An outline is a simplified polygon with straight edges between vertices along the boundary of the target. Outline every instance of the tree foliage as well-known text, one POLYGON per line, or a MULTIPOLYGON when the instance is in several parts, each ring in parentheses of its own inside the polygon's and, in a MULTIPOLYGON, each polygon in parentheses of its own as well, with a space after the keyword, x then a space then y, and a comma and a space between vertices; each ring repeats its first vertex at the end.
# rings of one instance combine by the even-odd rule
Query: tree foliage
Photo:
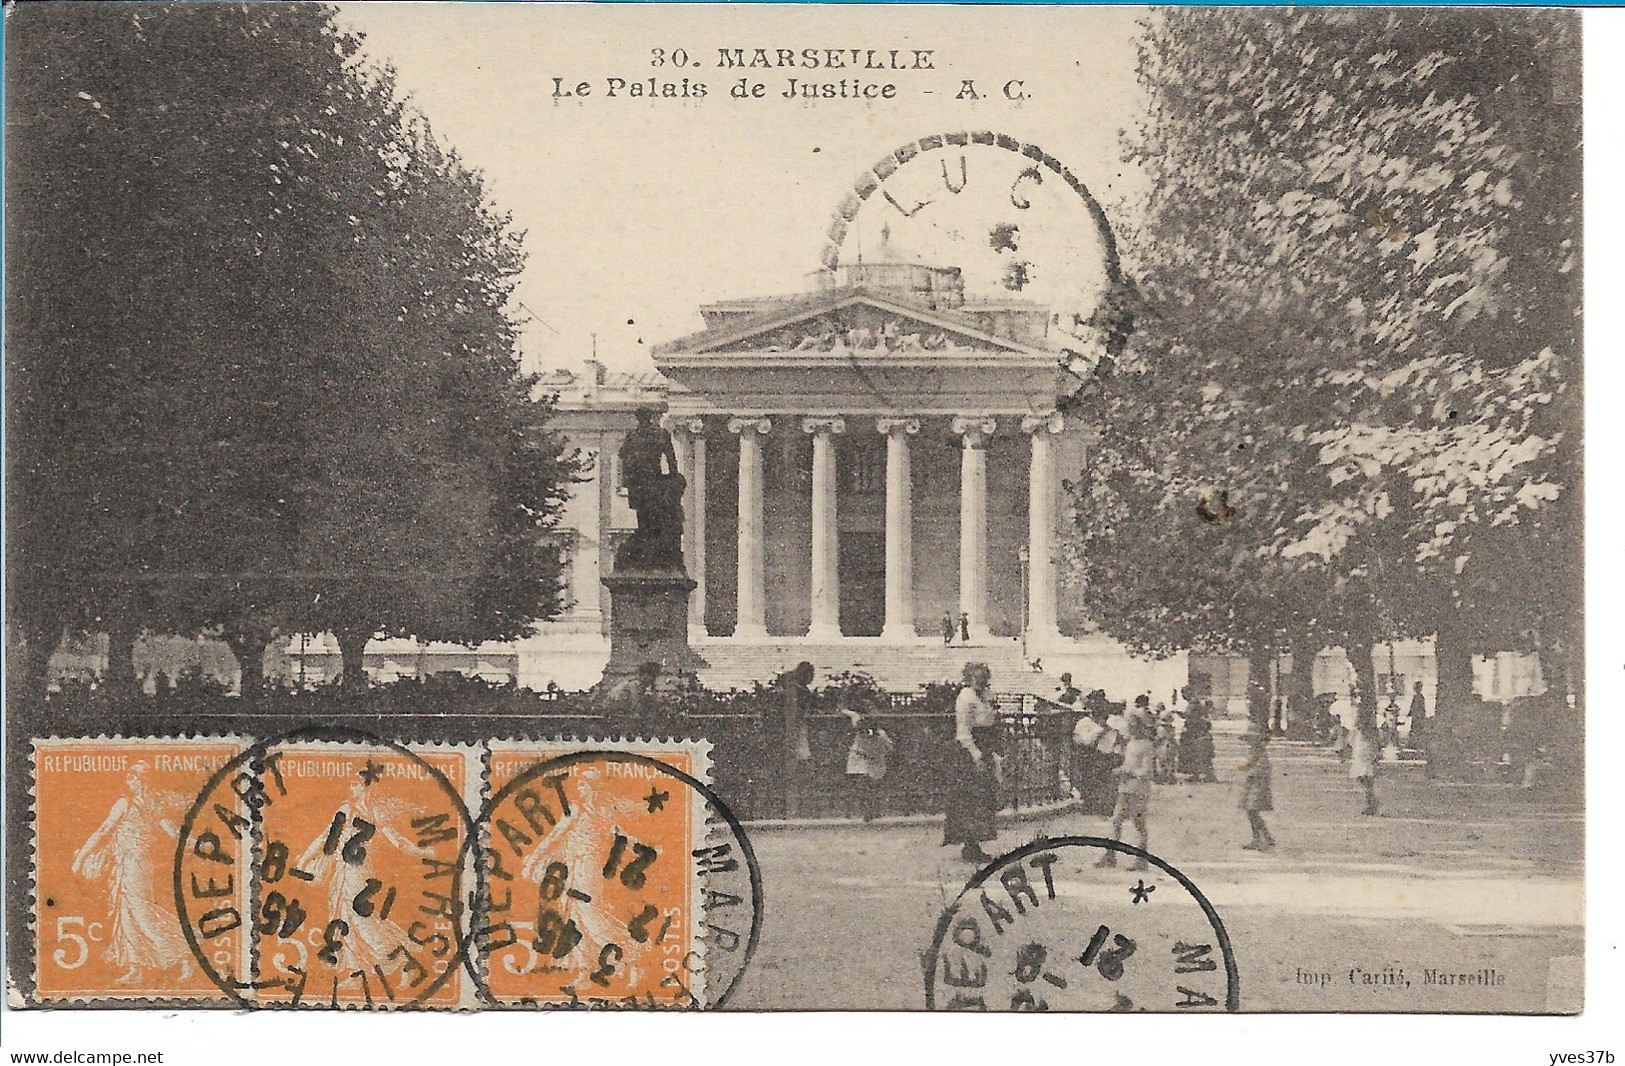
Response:
MULTIPOLYGON (((1139 67, 1150 110, 1128 147, 1151 190, 1122 244, 1141 297, 1132 345, 1079 396, 1099 432, 1089 468, 1077 482, 1077 585, 1107 630, 1145 649, 1283 647, 1304 637, 1352 646, 1442 630, 1470 590, 1495 588, 1498 647, 1556 621, 1507 567, 1535 542, 1577 544, 1579 142, 1576 22, 1556 12, 1171 9, 1147 20, 1139 67), (1229 513, 1217 523, 1197 513, 1222 494, 1229 513)), ((1578 618, 1578 583, 1559 610, 1578 618)))
POLYGON ((276 629, 398 634, 463 641, 510 638, 559 607, 559 559, 545 542, 575 468, 519 371, 506 300, 523 261, 520 239, 480 183, 401 100, 390 73, 361 63, 358 43, 318 5, 81 4, 20 9, 8 23, 8 564, 10 617, 38 656, 67 626, 112 632, 115 662, 135 632, 223 630, 239 655, 262 648, 276 629))

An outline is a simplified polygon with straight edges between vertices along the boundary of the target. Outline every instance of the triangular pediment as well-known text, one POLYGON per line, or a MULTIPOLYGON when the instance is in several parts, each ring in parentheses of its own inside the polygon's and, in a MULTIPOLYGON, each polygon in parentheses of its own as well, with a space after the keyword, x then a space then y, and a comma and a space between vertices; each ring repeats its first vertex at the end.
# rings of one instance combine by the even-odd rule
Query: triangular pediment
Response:
POLYGON ((731 353, 820 353, 843 352, 879 355, 891 353, 927 356, 933 353, 975 352, 1032 354, 1039 349, 987 333, 963 317, 860 289, 831 292, 745 315, 657 348, 655 357, 731 353))

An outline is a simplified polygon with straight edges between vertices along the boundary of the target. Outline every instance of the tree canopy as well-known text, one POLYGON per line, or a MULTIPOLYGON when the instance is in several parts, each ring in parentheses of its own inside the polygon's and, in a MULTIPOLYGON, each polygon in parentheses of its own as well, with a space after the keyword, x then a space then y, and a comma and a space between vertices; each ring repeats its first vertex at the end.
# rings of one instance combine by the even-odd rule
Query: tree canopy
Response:
POLYGON ((1076 482, 1075 578, 1086 603, 1109 632, 1144 650, 1281 648, 1307 639, 1357 648, 1397 636, 1443 634, 1471 589, 1495 589, 1497 632, 1479 634, 1505 648, 1578 619, 1577 560, 1565 595, 1543 600, 1514 568, 1533 542, 1578 544, 1579 119, 1575 20, 1556 12, 1169 9, 1147 19, 1138 70, 1150 107, 1126 154, 1148 175, 1150 192, 1121 242, 1140 295, 1133 342, 1079 394, 1098 433, 1088 468, 1076 482))
POLYGON ((345 639, 350 677, 359 678, 359 648, 376 632, 469 642, 514 637, 558 608, 560 561, 546 540, 577 468, 519 370, 507 299, 524 260, 519 235, 492 205, 482 183, 400 98, 390 72, 363 63, 358 42, 318 5, 88 4, 31 7, 8 23, 8 562, 10 618, 35 655, 48 654, 65 627, 108 631, 116 661, 140 629, 187 633, 221 628, 240 657, 256 658, 274 631, 331 629, 345 639))

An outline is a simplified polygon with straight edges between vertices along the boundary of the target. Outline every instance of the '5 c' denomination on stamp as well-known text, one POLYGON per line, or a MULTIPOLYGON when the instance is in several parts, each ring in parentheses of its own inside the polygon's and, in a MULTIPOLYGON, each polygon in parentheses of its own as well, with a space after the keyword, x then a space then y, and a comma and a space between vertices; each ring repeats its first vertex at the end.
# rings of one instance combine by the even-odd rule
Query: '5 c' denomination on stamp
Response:
MULTIPOLYGON (((200 1003, 225 999, 191 950, 175 911, 172 878, 178 836, 187 808, 207 780, 242 751, 245 743, 231 738, 101 739, 39 739, 34 742, 34 910, 37 995, 42 1002, 151 999, 200 1003)), ((239 970, 250 956, 245 926, 232 919, 198 932, 196 950, 219 970, 239 970)), ((222 915, 240 915, 247 907, 246 883, 231 876, 216 879, 211 900, 222 915)), ((221 866, 242 867, 246 842, 229 837, 218 842, 221 866)))

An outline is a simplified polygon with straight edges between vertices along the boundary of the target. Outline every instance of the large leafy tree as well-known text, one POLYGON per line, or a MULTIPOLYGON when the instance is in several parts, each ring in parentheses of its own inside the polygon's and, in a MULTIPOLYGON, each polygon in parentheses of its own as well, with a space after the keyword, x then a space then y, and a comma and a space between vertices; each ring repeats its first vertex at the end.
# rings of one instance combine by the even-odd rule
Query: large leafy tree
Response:
POLYGON ((1578 125, 1574 20, 1557 13, 1462 11, 1234 11, 1183 9, 1159 13, 1147 22, 1139 69, 1151 109, 1129 152, 1150 178, 1150 193, 1123 246, 1143 300, 1132 347, 1082 394, 1102 428, 1090 469, 1078 483, 1080 587, 1108 629, 1132 638, 1151 620, 1180 619, 1185 646, 1309 647, 1341 642, 1362 674, 1371 713, 1370 644, 1396 635, 1440 633, 1441 689, 1459 697, 1463 614, 1482 622, 1475 639, 1501 648, 1540 630, 1568 641, 1578 612, 1577 563, 1555 600, 1532 596, 1516 565, 1539 544, 1578 543, 1573 380, 1578 368, 1578 125), (1196 505, 1225 492, 1223 550, 1196 505), (1212 608, 1222 602, 1246 604, 1244 619, 1212 608), (1138 521, 1102 522, 1127 506, 1138 521), (1139 503, 1119 490, 1137 483, 1139 503))
POLYGON ((141 629, 188 633, 217 628, 236 650, 252 692, 262 651, 277 630, 331 628, 344 640, 348 678, 358 680, 364 639, 379 631, 467 641, 511 637, 557 608, 559 563, 542 535, 556 519, 574 466, 518 370, 506 299, 523 261, 518 236, 490 204, 481 184, 401 101, 388 71, 363 66, 356 41, 320 5, 82 5, 32 7, 8 23, 8 560, 14 665, 32 685, 65 627, 107 631, 113 680, 130 682, 129 645, 141 629))

